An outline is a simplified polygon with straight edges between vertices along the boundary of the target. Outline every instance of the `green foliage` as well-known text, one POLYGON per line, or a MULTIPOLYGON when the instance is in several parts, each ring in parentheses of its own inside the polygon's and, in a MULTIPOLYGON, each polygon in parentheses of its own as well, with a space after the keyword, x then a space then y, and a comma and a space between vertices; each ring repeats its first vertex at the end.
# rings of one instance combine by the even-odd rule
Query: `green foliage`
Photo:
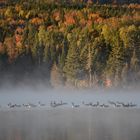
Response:
POLYGON ((60 69, 64 69, 63 68, 65 65, 65 61, 67 56, 68 50, 68 42, 66 38, 65 38, 63 42, 62 51, 59 57, 59 65, 60 69))
POLYGON ((69 49, 65 64, 64 69, 63 69, 68 79, 72 80, 76 79, 80 79, 82 75, 82 68, 80 58, 78 57, 79 55, 79 48, 75 46, 71 46, 69 49))
POLYGON ((13 11, 13 8, 12 7, 8 7, 5 12, 5 17, 9 18, 13 18, 13 13, 14 15, 13 11))
POLYGON ((93 44, 94 48, 93 61, 92 67, 92 71, 94 72, 99 76, 101 76, 103 73, 106 67, 106 65, 109 55, 110 51, 109 53, 110 50, 108 49, 110 49, 108 45, 105 44, 105 40, 101 37, 97 37, 99 38, 96 38, 93 44))
POLYGON ((112 48, 112 50, 109 56, 108 63, 107 61, 106 74, 107 76, 114 80, 114 85, 116 85, 116 81, 118 85, 119 81, 121 81, 121 74, 124 66, 126 62, 125 50, 124 49, 120 40, 118 38, 118 45, 116 45, 116 46, 112 48))

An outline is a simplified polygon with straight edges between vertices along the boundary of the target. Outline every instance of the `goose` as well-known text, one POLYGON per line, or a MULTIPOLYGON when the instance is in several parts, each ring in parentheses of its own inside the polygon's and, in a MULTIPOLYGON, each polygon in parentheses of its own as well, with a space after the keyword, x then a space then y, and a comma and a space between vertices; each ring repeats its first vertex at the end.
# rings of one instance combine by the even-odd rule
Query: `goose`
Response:
POLYGON ((50 106, 52 107, 56 107, 64 105, 68 105, 67 104, 66 102, 62 102, 62 100, 60 103, 56 103, 55 101, 52 102, 51 100, 50 106))
POLYGON ((91 106, 91 103, 86 103, 83 101, 82 100, 82 104, 86 106, 91 106))
POLYGON ((132 103, 132 102, 128 105, 131 107, 136 107, 137 105, 132 103))
POLYGON ((31 108, 32 107, 28 104, 23 104, 23 107, 27 108, 31 108))
POLYGON ((10 102, 7 104, 9 108, 14 108, 16 106, 14 105, 10 102))
POLYGON ((118 105, 116 106, 122 107, 120 106, 125 107, 129 107, 129 103, 127 104, 126 104, 122 102, 118 102, 117 100, 118 105))
POLYGON ((21 106, 22 105, 15 104, 15 108, 16 107, 20 108, 21 106))
POLYGON ((128 104, 122 103, 122 106, 125 107, 129 107, 129 102, 128 104))
POLYGON ((51 101, 50 106, 54 108, 54 107, 58 106, 57 105, 55 101, 51 101))
POLYGON ((122 107, 116 103, 112 101, 108 101, 108 103, 109 103, 115 107, 122 107))
POLYGON ((109 106, 110 105, 102 104, 101 103, 100 107, 108 108, 109 106))
POLYGON ((15 107, 15 105, 11 105, 8 107, 13 108, 15 107))
POLYGON ((72 101, 72 108, 77 108, 81 106, 79 105, 75 105, 72 101))
POLYGON ((38 106, 32 103, 29 103, 29 106, 34 108, 38 106))
POLYGON ((98 100, 96 104, 92 104, 93 107, 98 107, 99 106, 99 102, 98 100))
POLYGON ((104 107, 104 104, 101 104, 98 106, 103 107, 104 107))

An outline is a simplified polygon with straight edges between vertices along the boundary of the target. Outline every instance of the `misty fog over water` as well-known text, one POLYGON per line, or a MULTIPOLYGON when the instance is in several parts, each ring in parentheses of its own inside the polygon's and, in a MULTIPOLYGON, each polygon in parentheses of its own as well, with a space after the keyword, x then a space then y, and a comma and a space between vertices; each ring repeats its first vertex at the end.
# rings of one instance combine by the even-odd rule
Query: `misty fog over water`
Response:
POLYGON ((96 103, 98 101, 101 103, 108 103, 108 101, 112 101, 116 102, 118 101, 126 103, 132 102, 136 104, 138 109, 140 106, 140 95, 138 90, 107 90, 103 89, 97 90, 83 90, 63 89, 49 89, 43 86, 41 87, 29 87, 25 86, 18 88, 10 88, 4 89, 4 88, 0 90, 0 105, 4 107, 6 107, 8 103, 16 104, 20 104, 31 103, 37 104, 39 101, 49 106, 51 101, 55 101, 58 102, 62 101, 67 103, 69 104, 65 107, 71 107, 71 102, 73 102, 77 104, 81 104, 83 101, 87 103, 90 102, 96 103))
POLYGON ((0 140, 139 140, 140 138, 140 95, 138 91, 124 90, 106 90, 102 89, 98 90, 83 90, 61 89, 48 89, 44 87, 21 87, 19 88, 13 88, 1 89, 0 92, 0 140), (106 108, 95 108, 82 105, 83 100, 86 103, 92 102, 93 103, 99 102, 101 104, 109 104, 108 101, 129 103, 131 102, 137 105, 136 107, 132 108, 122 108, 124 107, 116 108, 112 107, 106 108), (38 105, 38 102, 44 103, 46 105, 42 107, 38 107, 28 109, 24 108, 9 108, 7 103, 18 104, 22 105, 30 103, 38 105), (53 108, 50 105, 51 101, 54 101, 58 103, 63 102, 68 103, 64 106, 53 108), (72 108, 72 102, 77 105, 81 105, 77 108, 72 108))

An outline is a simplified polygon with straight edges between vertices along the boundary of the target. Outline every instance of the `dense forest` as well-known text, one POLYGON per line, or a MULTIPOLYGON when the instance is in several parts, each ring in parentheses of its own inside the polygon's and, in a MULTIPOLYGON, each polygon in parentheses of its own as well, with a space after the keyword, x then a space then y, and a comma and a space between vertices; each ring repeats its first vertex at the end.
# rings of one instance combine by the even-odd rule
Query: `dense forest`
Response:
POLYGON ((100 2, 107 3, 104 1, 94 1, 90 0, 86 1, 77 0, 73 1, 63 0, 52 1, 48 0, 29 0, 28 2, 25 0, 0 0, 0 85, 7 81, 13 83, 17 83, 23 81, 28 83, 42 81, 47 85, 53 87, 60 87, 93 88, 103 87, 108 88, 115 87, 119 87, 123 88, 139 86, 140 84, 140 9, 139 0, 132 0, 133 4, 128 4, 130 1, 120 1, 126 3, 126 4, 120 5, 118 0, 110 1, 111 4, 100 4, 100 2))

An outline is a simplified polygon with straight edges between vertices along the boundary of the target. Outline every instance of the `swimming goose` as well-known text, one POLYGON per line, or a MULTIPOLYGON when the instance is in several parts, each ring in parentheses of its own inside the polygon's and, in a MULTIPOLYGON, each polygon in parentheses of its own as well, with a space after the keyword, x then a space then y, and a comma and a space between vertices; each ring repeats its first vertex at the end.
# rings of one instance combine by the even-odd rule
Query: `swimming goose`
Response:
POLYGON ((72 103, 72 108, 77 108, 81 106, 79 105, 75 105, 72 101, 71 105, 72 103))

